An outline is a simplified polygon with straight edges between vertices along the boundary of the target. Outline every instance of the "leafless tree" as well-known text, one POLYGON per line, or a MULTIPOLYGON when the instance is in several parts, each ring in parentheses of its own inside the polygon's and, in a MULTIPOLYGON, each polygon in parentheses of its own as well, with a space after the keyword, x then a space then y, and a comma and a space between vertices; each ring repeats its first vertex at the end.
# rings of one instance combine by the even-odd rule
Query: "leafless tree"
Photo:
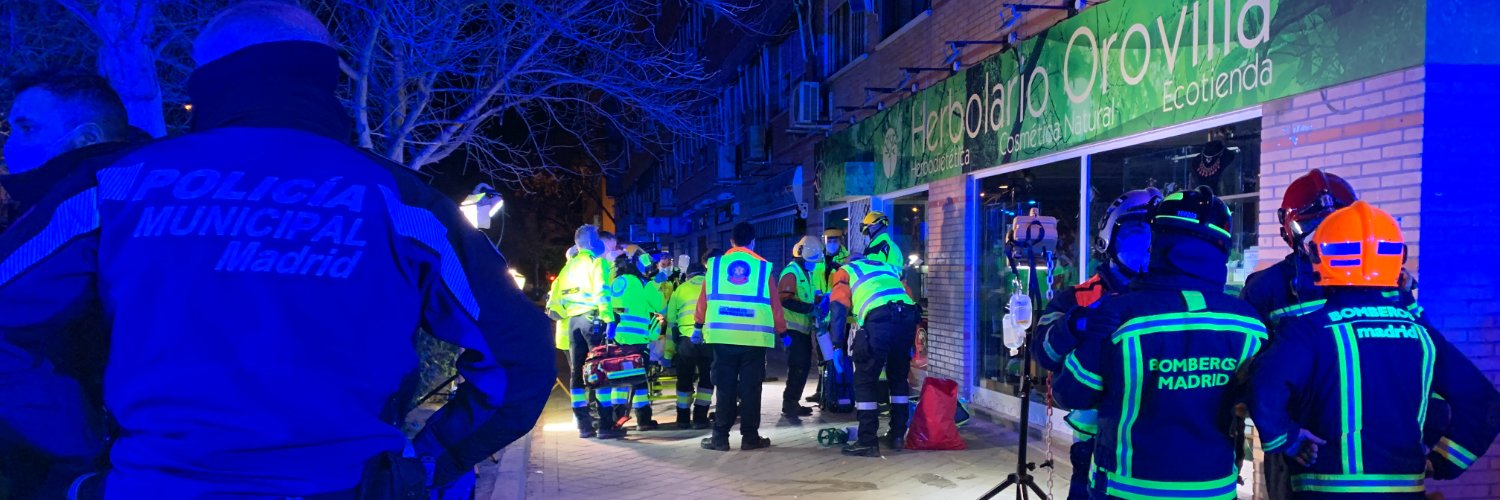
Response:
MULTIPOLYGON (((702 62, 690 54, 675 52, 659 41, 655 23, 659 13, 658 2, 647 0, 345 0, 325 6, 324 18, 337 19, 336 29, 348 52, 344 69, 350 79, 349 105, 354 114, 360 144, 417 170, 463 151, 470 162, 500 180, 513 182, 542 172, 561 173, 570 170, 556 153, 581 148, 597 165, 610 166, 631 152, 664 150, 672 136, 709 137, 715 134, 706 116, 715 97, 702 62), (507 137, 496 132, 500 129, 525 132, 507 137)), ((709 0, 695 6, 720 15, 739 16, 746 11, 741 5, 709 0)))
MULTIPOLYGON (((472 165, 524 190, 523 179, 540 173, 576 175, 573 158, 582 153, 595 165, 608 171, 629 155, 669 152, 673 137, 716 141, 724 131, 711 120, 717 94, 700 57, 668 47, 657 24, 663 13, 661 0, 302 0, 331 26, 344 51, 342 66, 350 81, 344 96, 353 115, 359 144, 412 168, 421 169, 459 153, 472 165)), ((191 39, 209 16, 232 0, 9 0, 0 12, 8 21, 7 59, 22 67, 35 63, 95 65, 126 101, 132 123, 156 136, 165 135, 186 102, 185 85, 192 68, 191 39)), ((677 0, 698 14, 726 18, 753 32, 748 0, 677 0)))
POLYGON ((7 76, 43 69, 94 69, 109 81, 125 102, 132 124, 156 136, 165 135, 174 123, 185 123, 186 81, 192 69, 190 36, 215 11, 227 4, 228 0, 9 0, 0 3, 0 15, 6 23, 6 36, 0 68, 7 76))

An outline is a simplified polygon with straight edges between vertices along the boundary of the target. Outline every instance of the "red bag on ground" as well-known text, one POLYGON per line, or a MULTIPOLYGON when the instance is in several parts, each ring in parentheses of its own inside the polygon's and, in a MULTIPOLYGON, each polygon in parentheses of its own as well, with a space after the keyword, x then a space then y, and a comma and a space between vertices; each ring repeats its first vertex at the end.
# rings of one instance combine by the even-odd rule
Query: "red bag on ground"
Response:
POLYGON ((924 382, 918 404, 905 440, 906 449, 915 450, 963 450, 967 447, 959 434, 954 418, 957 405, 958 385, 954 380, 929 376, 924 382))

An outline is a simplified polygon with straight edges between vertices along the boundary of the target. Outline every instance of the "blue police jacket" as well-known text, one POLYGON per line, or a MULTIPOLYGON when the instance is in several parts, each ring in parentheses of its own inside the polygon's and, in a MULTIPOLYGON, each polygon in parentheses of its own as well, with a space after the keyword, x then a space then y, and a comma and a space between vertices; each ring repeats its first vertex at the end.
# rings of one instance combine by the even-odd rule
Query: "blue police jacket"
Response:
POLYGON ((105 404, 120 426, 106 488, 109 498, 193 498, 226 495, 302 496, 354 488, 367 458, 405 448, 403 433, 380 415, 404 378, 419 366, 413 340, 419 329, 465 348, 458 367, 466 380, 454 399, 435 414, 412 442, 418 454, 433 460, 436 483, 444 484, 534 427, 555 377, 548 323, 538 308, 526 300, 509 277, 505 260, 487 238, 467 224, 455 204, 406 171, 351 147, 346 118, 333 93, 338 79, 335 51, 320 44, 286 42, 252 46, 200 68, 193 76, 194 133, 144 146, 109 165, 69 178, 0 238, 0 428, 56 455, 78 457, 100 452, 99 434, 75 381, 59 375, 33 347, 91 303, 102 304, 113 337, 105 379, 105 404))

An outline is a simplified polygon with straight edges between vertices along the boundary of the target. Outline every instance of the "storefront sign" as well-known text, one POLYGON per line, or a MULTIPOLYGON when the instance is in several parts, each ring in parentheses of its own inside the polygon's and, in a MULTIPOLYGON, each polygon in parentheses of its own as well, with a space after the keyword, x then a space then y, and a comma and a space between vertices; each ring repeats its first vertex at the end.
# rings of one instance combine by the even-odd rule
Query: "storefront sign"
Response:
POLYGON ((1040 156, 1090 142, 1128 135, 1243 108, 1255 104, 1421 64, 1424 56, 1425 1, 1389 0, 1379 2, 1295 0, 1154 0, 1146 1, 1114 1, 1095 6, 1062 23, 831 136, 819 147, 819 201, 824 204, 856 194, 832 182, 845 180, 846 163, 874 161, 874 193, 884 193, 976 170, 1040 156))

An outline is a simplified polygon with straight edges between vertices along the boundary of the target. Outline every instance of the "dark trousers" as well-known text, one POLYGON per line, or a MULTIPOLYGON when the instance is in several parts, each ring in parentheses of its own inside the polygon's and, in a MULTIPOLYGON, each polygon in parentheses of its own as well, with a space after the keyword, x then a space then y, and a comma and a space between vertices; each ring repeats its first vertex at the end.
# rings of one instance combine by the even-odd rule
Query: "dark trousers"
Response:
MULTIPOLYGON (((571 337, 570 346, 570 378, 569 385, 576 422, 582 432, 593 428, 593 422, 587 405, 589 392, 584 383, 582 371, 589 351, 592 347, 601 343, 602 339, 596 338, 592 331, 592 320, 585 315, 568 318, 568 325, 571 337)), ((601 421, 609 421, 614 417, 607 415, 601 415, 601 421)))
POLYGON ((716 412, 713 430, 713 439, 718 442, 727 442, 730 430, 738 415, 741 435, 747 438, 757 438, 760 421, 762 386, 765 376, 766 348, 725 344, 711 344, 714 356, 712 371, 717 401, 716 412))
POLYGON ((1266 453, 1262 465, 1262 475, 1268 497, 1273 500, 1287 500, 1293 498, 1291 487, 1291 474, 1288 466, 1290 461, 1286 455, 1279 453, 1266 453))
POLYGON ((868 446, 877 443, 879 424, 878 404, 882 401, 882 384, 888 388, 891 406, 890 430, 893 435, 903 437, 907 428, 910 409, 909 396, 910 349, 914 345, 919 314, 915 305, 892 303, 877 308, 867 314, 862 328, 856 332, 850 353, 855 367, 854 380, 857 417, 859 421, 858 444, 868 446), (887 375, 887 381, 879 380, 882 369, 887 375))
POLYGON ((570 355, 571 368, 570 389, 584 389, 582 370, 589 350, 600 342, 592 338, 592 320, 585 315, 568 318, 571 336, 570 355))
POLYGON ((808 378, 812 363, 812 340, 810 335, 796 331, 789 331, 790 341, 788 348, 788 376, 783 397, 782 412, 796 412, 801 406, 802 395, 808 378))
POLYGON ((676 369, 677 378, 676 389, 678 394, 692 394, 696 392, 711 392, 714 387, 712 376, 713 350, 707 345, 696 345, 689 342, 685 338, 679 341, 676 355, 673 360, 673 365, 676 369))
POLYGON ((1092 465, 1092 457, 1095 447, 1095 439, 1091 438, 1086 440, 1078 441, 1071 445, 1069 456, 1072 467, 1071 481, 1067 500, 1089 500, 1090 496, 1089 487, 1089 476, 1092 465))

